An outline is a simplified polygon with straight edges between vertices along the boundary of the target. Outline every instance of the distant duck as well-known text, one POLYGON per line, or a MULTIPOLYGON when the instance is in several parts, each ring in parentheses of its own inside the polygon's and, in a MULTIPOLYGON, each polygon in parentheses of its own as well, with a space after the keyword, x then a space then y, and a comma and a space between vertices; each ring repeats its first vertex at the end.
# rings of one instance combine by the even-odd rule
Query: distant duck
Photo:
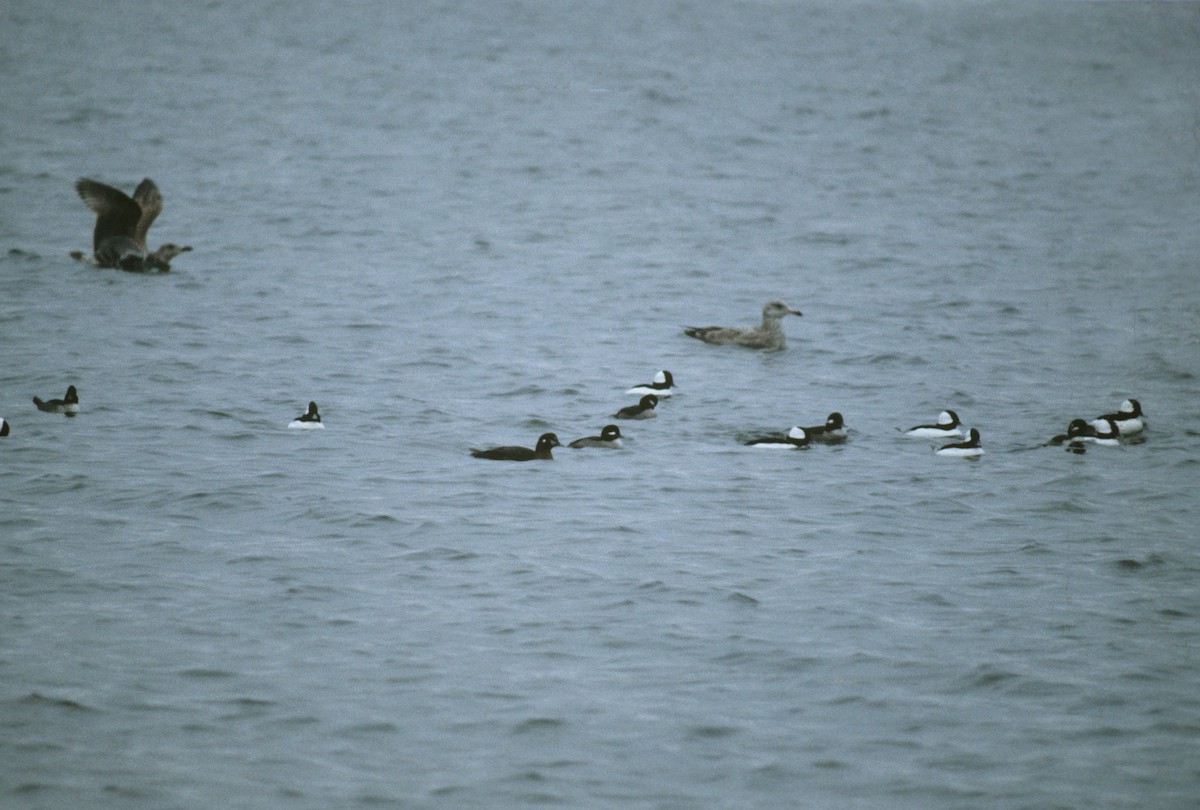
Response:
POLYGON ((956 413, 952 410, 944 410, 939 416, 936 424, 928 424, 915 426, 905 431, 904 435, 911 437, 930 438, 955 438, 962 437, 961 423, 956 413))
POLYGON ((325 429, 318 412, 318 408, 316 402, 310 402, 308 406, 307 412, 299 416, 288 424, 288 428, 293 429, 325 429))
POLYGON ((470 452, 473 457, 496 460, 519 461, 542 460, 552 460, 552 448, 561 446, 558 437, 553 433, 545 433, 540 436, 534 449, 518 446, 503 446, 483 450, 471 448, 470 452))
POLYGON ((684 334, 706 342, 719 345, 732 344, 755 349, 782 350, 787 346, 780 320, 788 314, 800 316, 800 311, 789 307, 780 301, 776 300, 765 303, 762 310, 762 324, 756 327, 744 328, 715 326, 697 327, 685 327, 684 334))
POLYGON ((845 441, 847 434, 842 415, 838 412, 832 412, 827 418, 823 425, 803 428, 810 441, 829 444, 838 443, 845 441))
POLYGON ((1119 433, 1123 435, 1130 435, 1142 432, 1145 428, 1145 417, 1137 399, 1127 399, 1121 403, 1119 411, 1115 413, 1101 416, 1090 423, 1101 431, 1107 430, 1106 420, 1114 423, 1119 433))
POLYGON ((4 437, 9 435, 10 431, 10 427, 8 422, 4 418, 0 417, 0 437, 4 437))
POLYGON ((62 413, 69 417, 77 415, 80 409, 78 395, 74 385, 69 385, 64 398, 44 401, 37 397, 33 397, 33 402, 39 410, 52 413, 62 413))
POLYGON ((768 449, 803 449, 809 446, 809 438, 804 428, 796 426, 790 429, 786 436, 782 437, 774 436, 769 436, 752 439, 745 442, 745 446, 768 449))
POLYGON ((977 429, 971 428, 966 441, 944 445, 935 451, 938 455, 968 458, 977 458, 983 455, 984 451, 981 445, 980 433, 977 429))
POLYGON ((672 389, 674 386, 673 377, 670 371, 666 370, 662 370, 656 374, 652 383, 638 385, 628 390, 625 394, 638 395, 653 394, 660 398, 667 398, 672 396, 672 389))
POLYGON ((608 448, 622 448, 621 434, 618 425, 610 424, 603 427, 599 436, 581 438, 570 442, 568 446, 572 448, 585 448, 589 447, 608 448))
POLYGON ((171 259, 180 254, 192 250, 191 246, 166 243, 153 252, 147 248, 146 235, 151 225, 162 210, 163 198, 153 181, 147 178, 140 183, 131 198, 120 190, 84 177, 76 182, 75 187, 80 197, 97 216, 93 237, 93 254, 90 258, 81 251, 70 252, 73 258, 102 267, 117 268, 132 272, 169 271, 171 259))
POLYGON ((615 415, 616 418, 625 419, 642 419, 655 418, 657 415, 655 408, 658 402, 658 397, 652 393, 642 396, 637 405, 631 405, 620 409, 615 415))

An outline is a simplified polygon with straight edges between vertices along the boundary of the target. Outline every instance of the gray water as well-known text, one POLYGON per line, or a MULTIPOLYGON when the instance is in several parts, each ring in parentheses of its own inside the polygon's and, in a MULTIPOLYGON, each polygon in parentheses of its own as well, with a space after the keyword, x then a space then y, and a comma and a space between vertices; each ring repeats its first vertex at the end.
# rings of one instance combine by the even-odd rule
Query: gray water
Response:
POLYGON ((0 806, 7 808, 587 808, 1193 808, 1200 797, 1200 271, 1200 5, 1181 3, 721 2, 55 3, 9 0, 0 10, 0 402, 13 433, 0 441, 0 806), (83 175, 127 189, 152 176, 167 201, 149 239, 193 244, 165 276, 133 275, 76 264, 67 251, 89 248, 93 218, 71 187, 83 175), (639 383, 666 367, 681 388, 654 420, 627 424, 622 451, 558 449, 553 463, 505 464, 471 459, 467 448, 594 435, 639 383), (1136 396, 1150 416, 1145 441, 1075 455, 1039 445, 1074 417, 1104 413, 1136 396), (708 346, 682 335, 684 324, 752 324, 771 297, 799 308, 783 353, 708 346), (986 455, 976 462, 945 458, 896 432, 950 407, 982 432, 986 455), (819 423, 837 409, 852 428, 847 444, 779 454, 743 449, 745 435, 819 423), (74 419, 36 412, 30 397, 58 397, 77 384, 83 412, 74 419), (321 405, 325 431, 287 430, 311 398, 321 405))

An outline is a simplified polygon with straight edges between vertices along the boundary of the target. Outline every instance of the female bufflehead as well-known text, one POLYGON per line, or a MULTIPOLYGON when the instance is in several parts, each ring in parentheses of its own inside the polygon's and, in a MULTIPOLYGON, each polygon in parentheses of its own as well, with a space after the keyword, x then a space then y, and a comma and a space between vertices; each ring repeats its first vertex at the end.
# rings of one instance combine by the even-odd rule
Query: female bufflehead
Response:
POLYGON ((315 402, 310 402, 306 413, 293 420, 288 424, 288 428, 295 429, 323 429, 324 427, 315 402))
POLYGON ((1077 418, 1070 421, 1065 434, 1059 434, 1048 440, 1047 445, 1059 445, 1070 442, 1077 442, 1081 441, 1085 438, 1095 434, 1096 429, 1084 419, 1077 418))
POLYGON ((1107 430, 1106 420, 1114 423, 1119 433, 1123 435, 1129 435, 1139 433, 1145 429, 1145 418, 1137 399, 1129 399, 1122 402, 1118 412, 1101 416, 1090 423, 1101 431, 1107 430))
POLYGON ((642 396, 638 404, 625 407, 620 409, 615 415, 616 418, 627 419, 645 419, 657 417, 657 414, 654 410, 658 402, 658 397, 652 393, 642 396))
POLYGON ((596 447, 607 448, 621 448, 622 442, 619 427, 613 424, 603 426, 600 436, 586 437, 571 441, 568 446, 574 448, 596 447))
POLYGON ((968 458, 977 458, 984 453, 981 444, 979 430, 972 428, 966 441, 944 445, 935 451, 938 455, 968 458))
POLYGON ((936 424, 917 425, 904 432, 905 436, 928 438, 956 438, 962 436, 961 423, 956 413, 952 410, 945 410, 939 416, 936 424))
POLYGON ((4 437, 9 435, 10 431, 10 427, 6 420, 0 417, 0 437, 4 437))
POLYGON ((756 438, 745 442, 746 446, 771 449, 803 449, 809 446, 809 438, 804 428, 793 426, 785 437, 772 436, 756 438))
POLYGON ((473 457, 496 460, 523 461, 536 460, 553 460, 551 451, 553 447, 561 446, 557 436, 553 433, 545 433, 540 436, 535 449, 518 446, 504 446, 483 450, 471 448, 470 452, 473 457))
POLYGON ((638 395, 653 394, 661 398, 666 398, 672 396, 673 381, 673 377, 670 371, 666 370, 662 370, 656 374, 652 383, 646 384, 641 384, 629 389, 626 393, 632 395, 638 395))
POLYGON ((811 441, 830 444, 843 442, 847 437, 846 431, 842 415, 838 412, 833 412, 827 418, 824 424, 820 426, 804 427, 803 429, 811 441))
POLYGON ((747 328, 714 326, 696 327, 687 327, 683 330, 685 334, 708 343, 720 345, 733 344, 756 349, 780 350, 786 347, 785 336, 780 322, 782 318, 789 314, 798 316, 802 314, 799 310, 791 308, 779 300, 766 302, 762 309, 762 321, 760 326, 747 328))
POLYGON ((69 386, 63 399, 55 399, 44 401, 37 397, 33 397, 33 402, 40 411, 55 413, 62 413, 69 417, 77 414, 80 409, 78 396, 74 384, 69 386))

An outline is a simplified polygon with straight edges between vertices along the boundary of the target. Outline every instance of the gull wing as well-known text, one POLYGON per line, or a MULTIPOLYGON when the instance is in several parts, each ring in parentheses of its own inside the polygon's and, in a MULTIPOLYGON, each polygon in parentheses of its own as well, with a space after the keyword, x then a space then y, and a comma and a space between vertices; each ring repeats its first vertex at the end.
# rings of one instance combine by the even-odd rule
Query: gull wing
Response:
POLYGON ((79 195, 88 207, 98 215, 94 231, 93 250, 98 251, 103 240, 113 237, 123 237, 135 239, 135 234, 143 214, 141 207, 131 198, 119 190, 91 179, 83 178, 76 182, 75 187, 79 195))

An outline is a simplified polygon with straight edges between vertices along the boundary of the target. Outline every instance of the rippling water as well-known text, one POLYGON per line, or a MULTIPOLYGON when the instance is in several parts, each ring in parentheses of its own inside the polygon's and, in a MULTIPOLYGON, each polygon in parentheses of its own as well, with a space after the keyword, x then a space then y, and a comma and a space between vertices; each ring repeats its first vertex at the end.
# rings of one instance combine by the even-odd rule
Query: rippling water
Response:
POLYGON ((0 797, 4 808, 343 807, 1191 807, 1200 793, 1200 598, 1197 594, 1200 375, 1200 6, 1182 3, 505 2, 48 5, 18 0, 0 9, 0 411, 13 429, 0 443, 0 797), (149 240, 194 244, 166 276, 139 276, 84 267, 66 256, 89 245, 92 217, 71 189, 81 175, 130 189, 150 175, 167 200, 149 240), (593 435, 660 368, 672 369, 680 388, 655 420, 628 424, 623 451, 557 450, 554 463, 508 465, 472 460, 467 447, 593 435), (1095 416, 1137 396, 1151 418, 1145 442, 1074 455, 1038 445, 1076 416, 1095 416), (805 314, 788 320, 789 350, 771 354, 708 346, 682 336, 683 324, 753 324, 764 300, 780 297, 805 314), (987 455, 975 463, 942 458, 896 432, 949 406, 982 432, 987 455), (852 429, 846 445, 772 454, 742 449, 744 435, 819 422, 838 409, 852 429), (36 412, 29 398, 58 396, 74 382, 84 409, 74 420, 36 412), (285 429, 311 398, 320 404, 326 431, 285 429))

